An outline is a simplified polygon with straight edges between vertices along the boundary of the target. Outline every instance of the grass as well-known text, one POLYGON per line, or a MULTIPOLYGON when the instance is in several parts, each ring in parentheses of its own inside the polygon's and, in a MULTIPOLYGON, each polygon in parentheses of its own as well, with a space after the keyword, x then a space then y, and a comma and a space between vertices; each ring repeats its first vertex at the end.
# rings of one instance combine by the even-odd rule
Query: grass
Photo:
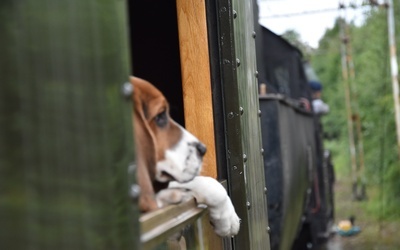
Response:
POLYGON ((361 228, 361 233, 355 236, 349 237, 343 237, 338 235, 334 235, 326 247, 327 250, 395 250, 400 249, 400 216, 396 213, 391 213, 386 204, 382 198, 383 193, 378 185, 367 185, 367 193, 368 199, 363 201, 352 201, 352 182, 348 158, 339 152, 343 150, 343 145, 337 145, 328 142, 326 146, 332 150, 336 173, 335 194, 335 221, 337 224, 340 220, 347 219, 352 215, 356 216, 355 224, 361 228))

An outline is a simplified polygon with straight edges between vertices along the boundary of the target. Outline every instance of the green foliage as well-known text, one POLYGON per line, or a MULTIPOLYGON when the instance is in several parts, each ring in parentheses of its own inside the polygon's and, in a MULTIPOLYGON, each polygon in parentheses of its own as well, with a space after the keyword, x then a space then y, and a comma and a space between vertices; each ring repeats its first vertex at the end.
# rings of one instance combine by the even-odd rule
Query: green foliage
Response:
MULTIPOLYGON (((365 160, 365 177, 369 186, 375 185, 380 188, 377 193, 385 195, 370 195, 368 210, 381 218, 400 217, 399 207, 400 203, 400 168, 397 154, 396 133, 390 71, 386 10, 376 8, 366 13, 366 22, 359 27, 349 24, 350 41, 355 72, 355 79, 350 81, 353 96, 352 109, 358 112, 361 118, 365 160)), ((340 172, 338 176, 350 173, 350 168, 347 125, 342 73, 341 67, 339 18, 334 27, 328 30, 320 41, 318 50, 311 58, 312 64, 324 87, 323 98, 330 106, 332 112, 323 118, 324 128, 331 141, 327 142, 325 146, 333 151, 336 169, 340 172)), ((396 34, 397 48, 400 48, 400 6, 395 6, 396 34)))
POLYGON ((349 167, 348 166, 349 158, 349 154, 343 153, 343 151, 348 152, 349 148, 348 146, 348 142, 344 140, 327 140, 324 146, 330 150, 332 155, 333 165, 334 163, 337 178, 341 179, 341 178, 345 176, 349 176, 351 172, 349 167))
POLYGON ((324 36, 320 41, 319 48, 315 54, 311 59, 312 64, 324 87, 323 94, 323 98, 327 101, 331 108, 330 114, 323 118, 325 133, 330 137, 336 138, 342 135, 347 135, 346 118, 343 84, 342 80, 340 51, 339 28, 339 24, 337 21, 332 30, 327 30, 324 36))

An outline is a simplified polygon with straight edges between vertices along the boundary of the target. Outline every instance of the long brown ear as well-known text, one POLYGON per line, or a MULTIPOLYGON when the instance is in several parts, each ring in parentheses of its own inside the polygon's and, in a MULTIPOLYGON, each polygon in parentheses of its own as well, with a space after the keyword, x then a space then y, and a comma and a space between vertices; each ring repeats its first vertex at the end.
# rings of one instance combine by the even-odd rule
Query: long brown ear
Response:
POLYGON ((138 170, 137 175, 137 181, 141 189, 141 192, 139 200, 139 207, 144 212, 156 209, 158 207, 155 198, 155 194, 153 186, 153 182, 155 177, 156 151, 155 139, 144 114, 146 107, 144 108, 145 102, 142 98, 144 94, 139 83, 141 79, 131 77, 130 80, 134 88, 134 91, 132 96, 134 108, 133 117, 134 131, 135 139, 138 170))

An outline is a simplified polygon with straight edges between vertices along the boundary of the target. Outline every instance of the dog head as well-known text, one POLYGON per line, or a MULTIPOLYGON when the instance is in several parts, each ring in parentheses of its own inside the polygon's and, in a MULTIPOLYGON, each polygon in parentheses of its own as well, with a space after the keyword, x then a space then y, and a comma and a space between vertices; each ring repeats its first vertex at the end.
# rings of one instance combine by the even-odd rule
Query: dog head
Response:
MULTIPOLYGON (((145 179, 149 179, 155 192, 166 187, 168 182, 174 180, 178 182, 188 182, 198 175, 201 169, 202 159, 206 151, 206 147, 195 137, 171 119, 169 112, 169 105, 166 99, 160 91, 147 81, 136 77, 129 78, 134 88, 133 96, 134 106, 134 130, 138 162, 138 178, 139 186, 145 179)), ((144 184, 145 189, 150 184, 144 184)))

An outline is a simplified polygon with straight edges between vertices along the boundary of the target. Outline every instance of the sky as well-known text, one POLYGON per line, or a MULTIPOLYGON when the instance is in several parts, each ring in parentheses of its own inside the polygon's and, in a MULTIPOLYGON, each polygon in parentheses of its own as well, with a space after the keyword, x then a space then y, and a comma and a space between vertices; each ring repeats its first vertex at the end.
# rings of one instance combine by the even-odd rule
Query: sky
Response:
POLYGON ((289 29, 296 30, 300 35, 302 41, 314 48, 318 48, 318 42, 324 34, 326 30, 333 27, 336 18, 341 15, 345 15, 348 21, 353 21, 359 25, 363 23, 363 11, 366 7, 355 9, 351 8, 347 8, 346 11, 339 11, 339 2, 343 2, 347 7, 352 3, 357 6, 361 5, 364 0, 258 0, 259 8, 259 23, 279 35, 289 29), (281 15, 307 12, 309 14, 283 16, 281 15))

